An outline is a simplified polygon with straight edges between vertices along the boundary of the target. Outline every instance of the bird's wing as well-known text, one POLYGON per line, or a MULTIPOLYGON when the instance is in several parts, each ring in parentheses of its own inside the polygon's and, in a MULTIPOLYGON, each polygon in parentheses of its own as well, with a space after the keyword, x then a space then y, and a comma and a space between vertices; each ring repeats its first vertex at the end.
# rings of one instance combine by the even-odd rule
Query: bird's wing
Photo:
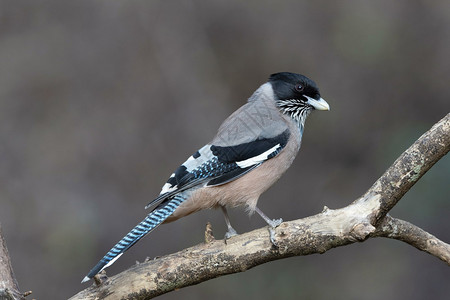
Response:
POLYGON ((286 131, 272 138, 257 139, 251 142, 241 144, 232 146, 218 146, 208 144, 195 153, 174 172, 163 187, 159 196, 147 205, 146 208, 155 206, 181 192, 196 186, 214 186, 224 184, 233 180, 241 176, 260 165, 265 161, 277 155, 285 146, 289 137, 289 130, 286 131))
POLYGON ((163 187, 159 196, 147 205, 146 208, 158 205, 178 193, 197 186, 214 186, 224 184, 234 180, 260 165, 265 161, 277 155, 287 144, 290 134, 287 123, 282 118, 277 110, 262 101, 249 103, 243 106, 225 120, 219 129, 218 133, 211 143, 203 147, 195 153, 174 172, 163 187))

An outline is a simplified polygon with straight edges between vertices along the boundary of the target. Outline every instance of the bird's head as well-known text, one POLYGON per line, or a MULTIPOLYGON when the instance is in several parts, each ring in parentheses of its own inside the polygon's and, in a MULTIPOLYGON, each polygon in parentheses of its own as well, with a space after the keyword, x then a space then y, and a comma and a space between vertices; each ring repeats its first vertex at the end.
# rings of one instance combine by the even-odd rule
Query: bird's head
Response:
POLYGON ((281 112, 288 115, 297 121, 303 123, 307 115, 313 110, 331 110, 328 104, 320 95, 319 90, 315 82, 303 75, 286 72, 272 74, 269 79, 269 82, 272 86, 276 102, 281 112))

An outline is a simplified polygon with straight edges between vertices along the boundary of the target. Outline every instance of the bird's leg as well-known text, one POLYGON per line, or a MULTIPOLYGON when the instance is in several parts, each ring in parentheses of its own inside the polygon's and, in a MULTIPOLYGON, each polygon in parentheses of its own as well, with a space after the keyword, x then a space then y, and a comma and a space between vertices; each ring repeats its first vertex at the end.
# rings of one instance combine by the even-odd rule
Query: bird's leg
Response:
POLYGON ((283 221, 280 217, 280 219, 271 219, 264 214, 258 207, 255 207, 255 211, 263 218, 270 227, 275 228, 280 225, 283 221))
POLYGON ((269 226, 270 239, 273 245, 276 246, 277 246, 276 242, 275 241, 275 234, 274 229, 282 223, 284 221, 280 218, 281 219, 271 219, 266 216, 258 207, 255 207, 255 211, 264 219, 269 226))
POLYGON ((237 233, 236 231, 231 225, 227 211, 225 207, 226 206, 221 206, 222 211, 224 215, 226 224, 227 226, 227 231, 224 238, 225 238, 225 241, 233 236, 237 235, 237 233))

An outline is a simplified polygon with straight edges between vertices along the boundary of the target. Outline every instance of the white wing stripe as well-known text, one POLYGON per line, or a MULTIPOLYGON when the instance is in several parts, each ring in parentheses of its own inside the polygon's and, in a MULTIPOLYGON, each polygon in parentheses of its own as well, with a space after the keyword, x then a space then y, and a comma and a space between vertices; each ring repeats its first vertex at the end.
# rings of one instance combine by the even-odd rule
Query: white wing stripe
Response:
POLYGON ((266 151, 257 156, 241 161, 235 163, 241 168, 246 168, 262 162, 266 160, 267 160, 268 156, 277 150, 280 146, 280 144, 277 144, 277 145, 266 151))

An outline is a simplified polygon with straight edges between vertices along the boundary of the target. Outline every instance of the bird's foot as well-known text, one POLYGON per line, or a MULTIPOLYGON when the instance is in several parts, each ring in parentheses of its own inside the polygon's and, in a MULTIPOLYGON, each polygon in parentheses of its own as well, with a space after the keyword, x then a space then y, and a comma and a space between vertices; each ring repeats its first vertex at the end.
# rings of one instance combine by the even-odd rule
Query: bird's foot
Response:
POLYGON ((238 235, 238 234, 234 228, 230 227, 229 227, 227 232, 225 234, 224 239, 225 245, 227 242, 227 240, 234 236, 238 235))
POLYGON ((276 219, 268 220, 267 222, 269 225, 268 229, 269 231, 270 236, 270 240, 273 246, 277 248, 278 248, 278 246, 275 239, 275 228, 279 226, 283 221, 281 218, 280 219, 276 219))
POLYGON ((255 211, 262 217, 269 226, 270 239, 272 244, 277 248, 278 248, 277 244, 275 240, 275 231, 274 229, 280 225, 283 221, 280 217, 280 219, 271 219, 266 216, 258 207, 255 207, 255 211))
POLYGON ((225 232, 225 237, 224 237, 226 240, 234 236, 238 235, 238 234, 234 228, 230 227, 226 233, 225 232))
POLYGON ((268 225, 273 228, 275 228, 279 226, 283 221, 283 219, 281 218, 279 219, 277 219, 267 220, 268 225))

